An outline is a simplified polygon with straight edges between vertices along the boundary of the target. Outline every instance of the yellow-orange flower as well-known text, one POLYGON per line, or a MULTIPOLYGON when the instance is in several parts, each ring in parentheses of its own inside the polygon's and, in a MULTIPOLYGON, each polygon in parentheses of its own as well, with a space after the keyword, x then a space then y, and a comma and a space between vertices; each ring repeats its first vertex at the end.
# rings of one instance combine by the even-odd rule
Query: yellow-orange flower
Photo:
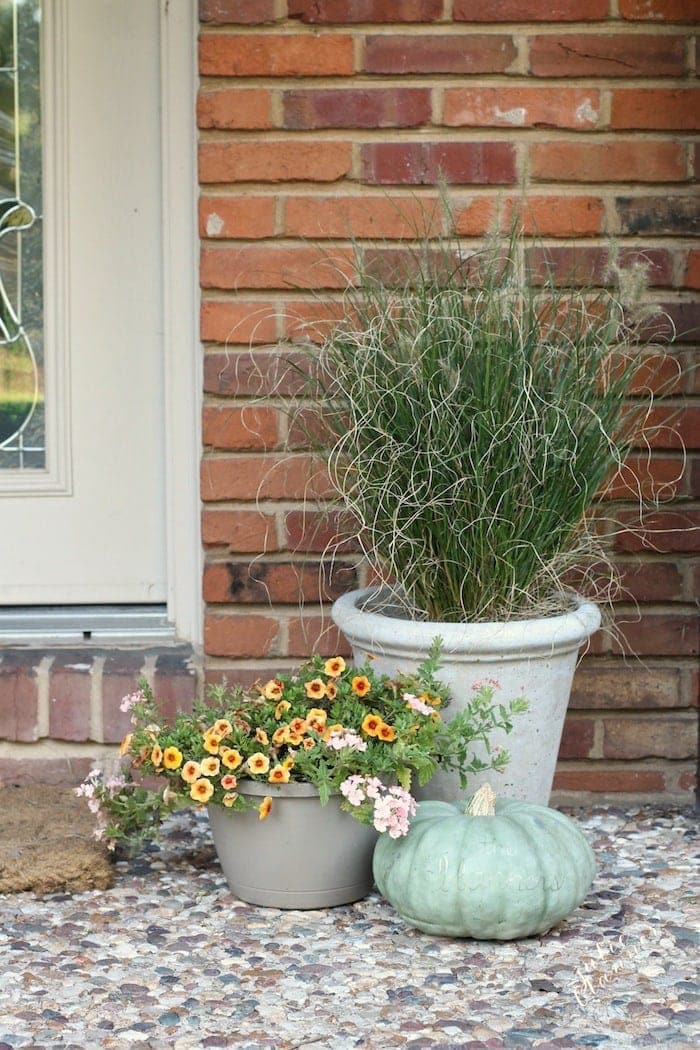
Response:
POLYGON ((293 746, 297 746, 302 744, 303 739, 302 734, 288 730, 287 742, 293 746))
POLYGON ((209 780, 203 778, 195 780, 191 785, 190 790, 190 797, 199 802, 205 803, 210 799, 213 794, 214 790, 213 786, 209 780))
POLYGON ((209 756, 200 763, 202 773, 206 776, 216 776, 220 770, 220 763, 219 758, 213 756, 209 756))
POLYGON ((222 797, 222 802, 225 807, 229 808, 233 805, 236 800, 238 796, 236 793, 227 793, 222 797))
POLYGON ((183 756, 180 750, 177 747, 172 746, 165 748, 163 754, 163 764, 166 769, 174 770, 179 768, 183 760, 183 756))
POLYGON ((426 692, 422 694, 419 698, 422 701, 432 706, 437 707, 441 706, 442 702, 441 698, 437 696, 434 696, 426 692))
POLYGON ((336 656, 326 661, 324 668, 324 673, 332 677, 338 677, 346 668, 346 663, 342 657, 336 656))
POLYGON ((203 738, 203 746, 206 751, 214 755, 219 752, 220 737, 216 733, 207 732, 203 738))
POLYGON ((284 769, 291 771, 295 764, 294 759, 288 756, 281 764, 284 769))
POLYGON ((236 777, 231 774, 225 774, 220 781, 221 787, 226 791, 231 791, 236 788, 238 782, 236 777))
POLYGON ((322 740, 327 741, 332 733, 344 733, 344 728, 341 724, 337 724, 327 725, 322 735, 322 740))
POLYGON ((213 728, 216 734, 221 738, 228 736, 232 731, 232 724, 226 719, 220 719, 215 722, 213 728))
POLYGON ((253 774, 261 775, 267 773, 270 766, 270 762, 268 757, 262 753, 258 752, 249 757, 247 763, 249 771, 253 774))
POLYGON ((377 714, 368 714, 364 719, 362 723, 362 729, 365 734, 372 737, 378 736, 380 728, 383 724, 383 720, 377 714))
POLYGON ((274 715, 275 719, 279 721, 282 717, 291 707, 291 703, 285 700, 281 700, 276 706, 274 715))
POLYGON ((258 808, 260 822, 268 817, 272 807, 272 798, 269 796, 265 796, 262 802, 258 808))
POLYGON ((320 723, 322 729, 325 725, 327 720, 327 713, 325 710, 318 708, 311 708, 307 715, 307 721, 312 728, 316 729, 318 727, 313 723, 320 723))
POLYGON ((125 736, 122 741, 120 745, 119 752, 120 756, 124 756, 129 749, 133 738, 133 732, 125 736))
POLYGON ((308 727, 308 722, 304 719, 296 716, 289 724, 290 733, 295 734, 303 734, 308 727))
POLYGON ((336 684, 332 681, 326 683, 326 695, 329 699, 334 700, 337 696, 337 688, 336 684))
POLYGON ((198 762, 190 760, 191 761, 186 762, 181 771, 181 778, 187 783, 193 784, 200 776, 201 772, 201 768, 198 762))
POLYGON ((290 772, 283 765, 279 764, 271 769, 267 780, 271 783, 281 783, 285 784, 289 782, 290 778, 290 772))
POLYGON ((305 684, 305 689, 307 697, 313 699, 319 699, 325 696, 325 684, 319 677, 305 684))
POLYGON ((312 749, 316 746, 316 741, 312 738, 308 737, 304 739, 302 745, 304 750, 310 751, 312 749))
POLYGON ((273 679, 268 681, 262 688, 262 694, 266 699, 273 700, 277 700, 281 698, 283 691, 283 684, 278 680, 273 679))
POLYGON ((262 728, 258 727, 255 733, 255 740, 259 743, 264 746, 269 746, 269 739, 267 734, 262 728))
POLYGON ((236 769, 243 763, 243 757, 237 749, 225 748, 221 752, 221 763, 228 769, 236 769))
POLYGON ((289 727, 286 725, 277 728, 273 734, 272 739, 272 744, 278 747, 288 742, 289 732, 289 727))
POLYGON ((351 681, 351 687, 353 691, 357 696, 362 697, 366 696, 371 691, 371 684, 366 676, 355 676, 351 681))
POLYGON ((153 765, 157 767, 161 764, 163 757, 163 752, 161 748, 158 744, 155 744, 151 751, 150 758, 153 765))
POLYGON ((392 742, 395 738, 396 734, 394 728, 386 723, 382 723, 379 728, 377 735, 383 742, 392 742))

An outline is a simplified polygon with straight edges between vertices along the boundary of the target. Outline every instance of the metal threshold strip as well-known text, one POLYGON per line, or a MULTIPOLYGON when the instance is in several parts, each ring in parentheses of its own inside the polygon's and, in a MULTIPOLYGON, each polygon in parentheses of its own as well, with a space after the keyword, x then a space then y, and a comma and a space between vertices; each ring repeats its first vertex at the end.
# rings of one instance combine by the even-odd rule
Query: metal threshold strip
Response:
POLYGON ((0 607, 0 644, 36 645, 41 644, 91 644, 102 645, 170 642, 174 640, 174 626, 168 621, 166 605, 97 605, 64 606, 0 607))

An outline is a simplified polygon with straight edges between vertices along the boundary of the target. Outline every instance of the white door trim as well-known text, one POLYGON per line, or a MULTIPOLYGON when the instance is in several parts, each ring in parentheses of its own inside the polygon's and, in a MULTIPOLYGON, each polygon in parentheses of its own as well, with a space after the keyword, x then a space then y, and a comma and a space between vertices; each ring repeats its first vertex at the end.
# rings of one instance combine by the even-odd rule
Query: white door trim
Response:
POLYGON ((201 588, 202 570, 199 499, 199 466, 201 443, 202 364, 198 330, 199 302, 197 259, 196 95, 197 73, 196 55, 197 23, 195 0, 160 0, 162 114, 163 226, 162 262, 163 276, 165 441, 168 618, 174 625, 177 636, 196 645, 201 644, 203 625, 201 588))

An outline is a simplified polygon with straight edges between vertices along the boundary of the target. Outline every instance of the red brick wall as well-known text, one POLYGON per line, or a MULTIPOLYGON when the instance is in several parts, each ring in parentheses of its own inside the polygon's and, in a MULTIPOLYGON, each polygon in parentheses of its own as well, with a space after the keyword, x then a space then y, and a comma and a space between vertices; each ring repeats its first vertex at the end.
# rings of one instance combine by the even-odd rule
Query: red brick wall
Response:
MULTIPOLYGON (((700 119, 700 91, 694 84, 696 55, 691 19, 699 13, 695 0, 297 0, 201 0, 199 128, 200 132, 202 334, 205 350, 204 453, 202 467, 205 623, 208 678, 250 679, 306 654, 327 622, 328 605, 319 603, 318 566, 324 543, 302 514, 302 496, 325 493, 302 448, 292 456, 284 452, 286 432, 271 364, 274 345, 295 335, 288 315, 314 316, 316 290, 334 293, 351 261, 347 238, 400 240, 410 235, 410 216, 432 199, 439 169, 448 177, 459 233, 472 245, 488 230, 499 199, 507 209, 525 187, 528 222, 565 266, 573 243, 585 271, 599 272, 608 235, 615 234, 624 248, 648 252, 653 292, 678 324, 677 356, 688 366, 698 340, 700 255, 691 238, 698 230, 698 206, 692 183, 700 161, 695 131, 700 119), (270 376, 262 386, 249 354, 251 346, 261 372, 270 376)), ((650 469, 641 454, 635 466, 673 489, 673 498, 652 519, 654 549, 631 533, 619 542, 625 585, 641 606, 642 620, 622 624, 622 643, 600 636, 577 676, 555 784, 563 791, 683 793, 691 789, 698 689, 698 546, 700 463, 700 381, 687 374, 675 384, 676 431, 657 434, 650 469), (640 658, 622 659, 623 646, 640 658), (685 470, 681 439, 689 452, 685 470)), ((340 556, 322 594, 325 601, 363 581, 352 551, 340 556)), ((331 629, 319 644, 327 653, 340 647, 331 629)), ((623 511, 628 487, 615 488, 623 511)))

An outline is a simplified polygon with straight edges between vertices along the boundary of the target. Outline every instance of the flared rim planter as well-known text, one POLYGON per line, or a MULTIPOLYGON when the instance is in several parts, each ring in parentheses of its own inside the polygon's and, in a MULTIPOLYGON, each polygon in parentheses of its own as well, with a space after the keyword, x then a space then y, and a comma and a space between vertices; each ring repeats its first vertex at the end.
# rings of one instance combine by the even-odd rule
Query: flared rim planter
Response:
MULTIPOLYGON (((549 799, 579 649, 600 626, 601 616, 598 607, 579 599, 568 613, 551 617, 475 624, 410 621, 389 605, 386 589, 369 589, 351 592, 334 602, 332 618, 352 646, 354 661, 361 665, 368 658, 377 672, 392 675, 413 670, 424 660, 436 636, 442 638, 442 660, 438 677, 450 688, 453 698, 448 714, 463 710, 471 695, 474 684, 483 679, 495 679, 499 684, 496 703, 524 696, 530 704, 527 713, 515 716, 513 732, 491 734, 490 745, 509 749, 511 759, 504 773, 495 782, 499 795, 547 806, 549 799)), ((439 771, 419 797, 455 801, 465 794, 456 775, 439 771)), ((494 783, 493 771, 471 777, 467 789, 472 792, 489 780, 494 783)), ((487 758, 483 749, 475 748, 477 757, 487 758)))
POLYGON ((237 813, 217 806, 207 807, 215 847, 228 885, 234 895, 247 903, 282 909, 318 909, 351 903, 367 896, 373 887, 372 856, 378 835, 374 829, 362 824, 340 808, 341 795, 332 795, 326 806, 321 806, 318 793, 314 785, 303 783, 273 785, 251 781, 239 783, 238 793, 258 803, 266 796, 272 797, 272 808, 266 819, 260 821, 257 809, 237 813))

